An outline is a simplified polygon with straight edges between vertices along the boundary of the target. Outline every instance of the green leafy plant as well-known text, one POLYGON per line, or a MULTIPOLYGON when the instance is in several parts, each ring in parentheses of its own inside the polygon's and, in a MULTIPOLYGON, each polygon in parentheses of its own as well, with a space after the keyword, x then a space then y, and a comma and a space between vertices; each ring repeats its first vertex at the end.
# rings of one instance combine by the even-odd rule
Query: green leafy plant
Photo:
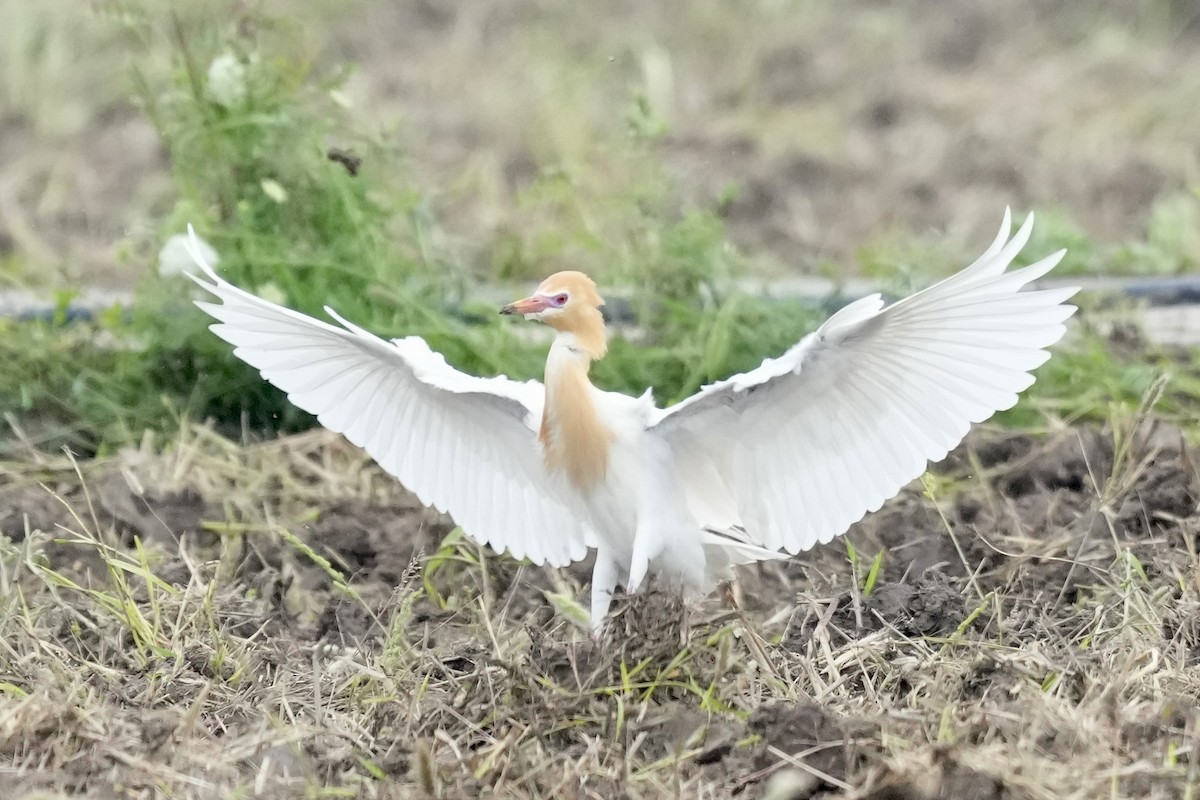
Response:
MULTIPOLYGON (((469 271, 436 247, 437 222, 398 149, 359 131, 340 89, 344 72, 319 73, 297 28, 255 13, 245 12, 222 28, 173 17, 166 23, 144 14, 123 18, 150 52, 168 51, 170 71, 149 71, 166 60, 148 57, 135 75, 138 95, 169 156, 179 198, 160 227, 164 241, 192 223, 217 252, 217 270, 231 282, 319 318, 326 305, 383 336, 420 335, 464 371, 524 378, 539 376, 545 347, 519 337, 514 326, 467 303, 469 271)), ((764 355, 784 349, 815 323, 817 317, 805 305, 749 302, 731 292, 729 280, 743 269, 740 257, 727 243, 720 220, 707 209, 679 209, 654 147, 666 129, 643 96, 634 93, 625 138, 611 145, 632 179, 615 185, 591 181, 577 161, 543 169, 524 199, 538 221, 514 240, 504 272, 548 272, 550 263, 585 254, 578 264, 627 297, 640 332, 636 347, 617 332, 608 358, 595 371, 605 388, 637 393, 652 386, 662 399, 675 400, 707 382, 756 365, 764 355)), ((3 409, 20 415, 49 407, 60 426, 40 441, 74 440, 85 449, 126 440, 183 414, 216 420, 225 431, 292 431, 314 425, 208 331, 210 319, 190 306, 198 291, 176 274, 146 278, 133 308, 77 325, 60 318, 14 329, 5 342, 24 354, 15 378, 0 387, 3 409)))

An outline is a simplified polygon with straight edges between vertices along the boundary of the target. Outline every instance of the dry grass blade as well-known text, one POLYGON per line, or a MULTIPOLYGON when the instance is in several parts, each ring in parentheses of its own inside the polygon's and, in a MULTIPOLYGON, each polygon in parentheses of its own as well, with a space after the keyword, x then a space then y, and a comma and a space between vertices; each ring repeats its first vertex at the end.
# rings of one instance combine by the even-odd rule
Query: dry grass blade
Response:
POLYGON ((580 596, 587 570, 546 573, 485 555, 412 501, 353 448, 319 432, 245 447, 188 424, 169 443, 149 440, 106 461, 82 462, 47 454, 35 465, 3 464, 0 564, 0 753, 16 786, 70 792, 108 781, 138 791, 204 799, 236 793, 460 797, 491 791, 507 796, 723 797, 787 791, 809 797, 1176 797, 1195 791, 1200 681, 1200 594, 1196 589, 1197 476, 1186 444, 1142 414, 1114 433, 1086 429, 1043 440, 985 433, 972 439, 937 478, 938 503, 918 494, 904 495, 852 531, 853 553, 877 553, 871 592, 862 591, 864 557, 847 562, 836 547, 742 574, 733 612, 716 596, 698 610, 655 588, 619 603, 606 638, 598 645, 545 599, 580 596))

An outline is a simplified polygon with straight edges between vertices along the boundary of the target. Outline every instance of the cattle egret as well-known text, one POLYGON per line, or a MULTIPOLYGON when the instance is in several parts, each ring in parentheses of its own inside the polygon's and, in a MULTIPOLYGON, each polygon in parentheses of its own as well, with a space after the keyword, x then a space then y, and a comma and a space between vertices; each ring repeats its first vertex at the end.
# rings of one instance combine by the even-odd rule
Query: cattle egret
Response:
POLYGON ((559 272, 544 280, 534 293, 501 309, 554 328, 543 383, 471 376, 453 368, 418 336, 385 341, 325 308, 338 327, 253 296, 215 275, 198 245, 190 251, 207 278, 191 277, 222 302, 197 304, 219 321, 211 329, 300 407, 365 451, 426 504, 448 514, 472 538, 535 564, 566 565, 596 552, 591 588, 591 622, 598 632, 618 584, 633 593, 652 569, 692 596, 707 593, 737 565, 797 553, 829 541, 891 497, 962 441, 970 426, 1013 406, 1064 331, 1075 287, 1019 291, 1054 268, 1064 250, 1012 272, 1005 271, 1031 236, 1032 213, 1010 241, 1007 210, 999 234, 979 260, 953 276, 889 306, 876 294, 851 302, 788 351, 753 370, 710 385, 670 408, 657 408, 649 392, 638 398, 597 389, 589 380, 589 365, 606 354, 606 332, 595 283, 581 272, 559 272))

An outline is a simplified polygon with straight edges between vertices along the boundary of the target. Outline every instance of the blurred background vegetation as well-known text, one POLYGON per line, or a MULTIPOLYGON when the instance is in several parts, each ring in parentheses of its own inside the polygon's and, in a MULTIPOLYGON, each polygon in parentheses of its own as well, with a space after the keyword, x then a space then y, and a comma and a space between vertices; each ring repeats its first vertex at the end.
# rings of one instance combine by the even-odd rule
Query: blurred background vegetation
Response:
MULTIPOLYGON (((1067 245, 1063 273, 1161 275, 1192 273, 1200 251, 1200 8, 1175 0, 1062 4, 859 0, 846 4, 797 1, 571 4, 538 1, 301 2, 0 1, 0 290, 50 299, 51 314, 0 317, 0 411, 24 443, 100 452, 188 416, 257 435, 311 425, 210 335, 166 243, 191 221, 215 250, 226 278, 314 315, 326 304, 383 335, 421 334, 465 370, 537 377, 545 342, 496 317, 493 304, 558 268, 579 268, 631 299, 636 326, 625 328, 596 374, 604 387, 637 392, 651 385, 665 403, 787 347, 828 313, 820 304, 764 299, 746 287, 799 276, 862 277, 900 293, 964 264, 991 236, 1006 204, 1040 213, 1030 257, 1067 245), (134 301, 104 306, 84 319, 73 312, 81 291, 98 288, 133 292, 134 301)), ((1112 323, 1086 324, 1040 375, 1038 389, 1008 420, 1019 425, 1107 414, 1112 402, 1134 402, 1164 368, 1177 376, 1163 409, 1187 417, 1196 385, 1191 354, 1112 344, 1112 323)))

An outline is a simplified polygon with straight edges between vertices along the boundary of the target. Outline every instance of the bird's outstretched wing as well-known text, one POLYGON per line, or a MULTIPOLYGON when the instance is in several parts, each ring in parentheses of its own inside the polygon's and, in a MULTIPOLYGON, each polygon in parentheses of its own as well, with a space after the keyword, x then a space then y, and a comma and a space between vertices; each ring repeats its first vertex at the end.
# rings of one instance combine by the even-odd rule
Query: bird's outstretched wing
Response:
POLYGON ((702 498, 708 508, 725 509, 720 524, 740 522, 762 545, 795 553, 839 535, 868 511, 873 511, 962 441, 970 426, 1016 404, 1018 394, 1034 382, 1030 372, 1049 358, 1046 348, 1060 339, 1074 307, 1065 303, 1077 289, 1019 290, 1044 275, 1062 259, 1062 251, 1010 273, 1005 270, 1030 237, 1032 213, 1010 241, 1010 215, 1007 210, 999 236, 976 262, 954 276, 886 308, 878 294, 850 303, 781 357, 768 360, 753 371, 716 383, 657 415, 648 427, 672 446, 686 480, 705 484, 688 487, 690 496, 702 498))
POLYGON ((207 278, 191 277, 222 302, 196 304, 218 320, 210 329, 235 346, 234 354, 259 370, 266 380, 283 390, 295 405, 315 415, 323 426, 341 434, 366 451, 424 503, 447 513, 474 539, 539 564, 564 565, 584 557, 594 537, 577 515, 562 504, 541 462, 535 436, 544 403, 541 383, 469 376, 453 368, 418 336, 387 342, 326 310, 341 328, 258 298, 221 279, 205 262, 192 233, 190 253, 207 278))

